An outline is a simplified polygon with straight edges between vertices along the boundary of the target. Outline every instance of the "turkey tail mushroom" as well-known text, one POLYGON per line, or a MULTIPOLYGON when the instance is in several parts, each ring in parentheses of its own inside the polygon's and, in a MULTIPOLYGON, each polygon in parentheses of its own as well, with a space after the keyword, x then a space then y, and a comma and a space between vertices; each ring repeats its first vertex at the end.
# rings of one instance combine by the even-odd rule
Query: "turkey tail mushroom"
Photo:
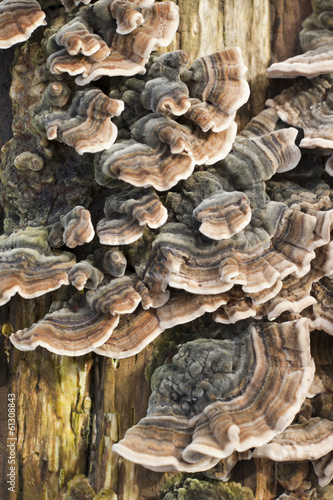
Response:
POLYGON ((113 446, 113 452, 155 471, 183 471, 194 472, 211 468, 217 461, 230 455, 234 450, 242 452, 267 442, 289 425, 303 402, 314 375, 314 364, 310 354, 308 320, 302 319, 297 322, 287 322, 283 324, 255 325, 241 336, 228 340, 197 340, 182 345, 170 364, 166 364, 155 371, 152 380, 152 394, 149 401, 148 414, 136 425, 126 432, 125 437, 113 446), (276 377, 277 370, 280 376, 276 377))
POLYGON ((273 78, 294 78, 300 76, 304 76, 308 78, 313 78, 322 74, 332 73, 333 69, 332 54, 333 56, 332 5, 330 2, 321 2, 321 0, 312 0, 312 5, 314 12, 302 23, 303 29, 300 33, 300 42, 304 53, 290 58, 284 61, 275 63, 270 66, 267 71, 267 76, 273 78))
POLYGON ((46 24, 45 19, 45 14, 42 10, 37 0, 3 0, 0 4, 0 49, 8 48, 17 43, 28 40, 34 30, 40 26, 46 24))

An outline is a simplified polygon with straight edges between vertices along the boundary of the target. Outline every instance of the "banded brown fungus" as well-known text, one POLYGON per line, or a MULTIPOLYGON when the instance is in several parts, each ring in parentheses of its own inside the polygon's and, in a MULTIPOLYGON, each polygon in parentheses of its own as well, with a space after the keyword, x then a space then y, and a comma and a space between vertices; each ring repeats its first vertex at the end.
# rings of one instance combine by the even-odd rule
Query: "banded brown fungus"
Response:
POLYGON ((170 364, 163 365, 154 374, 152 381, 152 394, 149 401, 148 415, 128 431, 123 439, 112 447, 114 451, 124 457, 154 470, 161 471, 181 470, 191 472, 207 469, 236 450, 241 452, 265 443, 288 426, 301 406, 313 378, 315 368, 310 353, 308 321, 303 319, 297 322, 287 322, 280 325, 273 323, 260 327, 253 325, 245 334, 231 340, 197 340, 182 345, 170 364), (281 376, 276 377, 277 369, 281 376))
POLYGON ((37 0, 3 0, 0 4, 0 49, 8 48, 17 43, 25 41, 29 38, 34 30, 40 26, 46 24, 45 19, 45 14, 42 10, 37 0))

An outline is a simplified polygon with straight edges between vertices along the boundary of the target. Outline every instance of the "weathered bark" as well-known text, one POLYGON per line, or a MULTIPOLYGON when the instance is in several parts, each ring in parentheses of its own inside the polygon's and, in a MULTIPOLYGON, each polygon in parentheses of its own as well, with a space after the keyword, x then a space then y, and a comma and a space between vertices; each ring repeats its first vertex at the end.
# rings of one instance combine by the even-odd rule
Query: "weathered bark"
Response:
MULTIPOLYGON (((127 429, 145 415, 149 393, 149 384, 145 377, 145 367, 153 349, 151 345, 138 355, 128 359, 117 361, 93 355, 76 358, 54 355, 40 348, 34 352, 24 353, 10 347, 8 341, 3 338, 0 395, 3 401, 0 407, 0 441, 6 444, 6 417, 7 393, 16 393, 17 435, 17 458, 16 493, 9 497, 23 500, 60 498, 60 490, 77 474, 85 474, 96 492, 102 489, 113 489, 121 500, 152 499, 157 498, 161 483, 167 475, 152 472, 121 459, 111 452, 112 443, 122 437, 127 429), (6 367, 5 347, 9 350, 10 358, 6 367)), ((248 78, 252 92, 250 101, 239 113, 238 122, 241 129, 256 114, 262 110, 269 91, 269 83, 265 76, 265 70, 272 60, 282 60, 299 50, 298 34, 301 21, 311 10, 310 0, 295 2, 291 0, 178 0, 181 21, 178 34, 170 49, 180 48, 188 51, 191 59, 233 45, 241 46, 245 63, 249 67, 248 78)), ((277 488, 273 472, 273 464, 265 460, 256 460, 256 471, 245 460, 236 468, 236 478, 255 490, 256 500, 270 500, 276 496, 277 488)), ((11 325, 16 329, 30 325, 44 314, 51 299, 50 295, 36 300, 13 299, 10 304, 1 310, 0 319, 4 332, 11 325)), ((2 108, 0 124, 9 122, 9 99, 2 108)), ((8 127, 0 125, 1 145, 8 140, 8 127)), ((0 62, 2 75, 8 75, 7 58, 0 62)), ((3 486, 5 482, 6 451, 2 451, 3 486)), ((3 496, 9 493, 5 486, 3 496)))

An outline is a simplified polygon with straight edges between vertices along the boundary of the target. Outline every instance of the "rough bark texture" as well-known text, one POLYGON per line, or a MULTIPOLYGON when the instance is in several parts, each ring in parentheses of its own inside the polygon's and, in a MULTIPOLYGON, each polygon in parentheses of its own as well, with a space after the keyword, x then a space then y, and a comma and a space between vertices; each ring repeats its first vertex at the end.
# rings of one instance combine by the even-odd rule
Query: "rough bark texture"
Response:
MULTIPOLYGON (((2 484, 5 485, 6 461, 6 407, 7 393, 16 393, 17 435, 16 453, 18 470, 16 492, 8 497, 25 500, 60 499, 65 486, 76 474, 84 474, 96 492, 104 489, 116 491, 119 500, 155 499, 166 475, 151 472, 127 462, 111 453, 111 445, 125 434, 126 429, 145 415, 149 393, 149 384, 145 377, 145 367, 154 347, 149 347, 138 355, 125 360, 117 361, 93 355, 75 358, 53 355, 42 349, 29 353, 20 352, 9 346, 8 340, 2 337, 0 374, 1 378, 0 396, 3 401, 0 407, 0 434, 2 446, 2 484), (7 364, 5 349, 9 351, 7 364)), ((298 35, 301 22, 311 10, 310 0, 203 0, 178 0, 181 21, 176 40, 170 49, 180 48, 188 51, 191 59, 235 44, 241 47, 245 63, 249 67, 248 78, 252 92, 249 104, 242 108, 238 120, 241 129, 253 115, 262 110, 269 91, 265 71, 271 61, 282 60, 299 51, 298 35)), ((236 467, 235 478, 253 489, 257 500, 270 500, 276 496, 277 488, 274 478, 274 465, 266 460, 256 460, 254 469, 246 460, 236 467)), ((51 299, 47 296, 37 300, 13 299, 9 305, 1 308, 0 317, 3 333, 9 331, 11 325, 16 329, 29 325, 43 315, 51 299)), ((9 139, 10 103, 8 96, 9 67, 12 56, 10 52, 0 52, 1 87, 0 104, 1 113, 0 128, 0 144, 9 139)), ((4 487, 2 499, 9 492, 4 487)))

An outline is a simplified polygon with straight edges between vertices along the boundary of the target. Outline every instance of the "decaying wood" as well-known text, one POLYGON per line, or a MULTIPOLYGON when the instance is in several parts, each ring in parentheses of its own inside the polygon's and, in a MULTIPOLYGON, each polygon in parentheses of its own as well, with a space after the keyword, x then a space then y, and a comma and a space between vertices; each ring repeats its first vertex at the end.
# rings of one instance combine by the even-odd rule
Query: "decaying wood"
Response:
MULTIPOLYGON (((155 499, 166 475, 155 473, 134 465, 112 454, 111 445, 125 434, 126 429, 145 415, 149 393, 149 384, 145 378, 145 368, 153 347, 149 347, 137 356, 119 361, 91 355, 76 358, 54 355, 40 348, 33 352, 23 353, 10 347, 8 341, 3 336, 1 382, 2 407, 6 405, 6 384, 8 392, 16 394, 18 493, 9 497, 25 500, 60 499, 62 489, 73 476, 84 473, 97 493, 102 489, 111 489, 117 493, 119 500, 155 499), (5 348, 9 348, 10 360, 5 370, 6 361, 5 348)), ((298 36, 301 21, 311 10, 310 0, 295 1, 289 0, 178 0, 181 21, 178 34, 170 49, 182 48, 188 52, 191 60, 225 47, 236 45, 241 47, 245 63, 249 67, 248 78, 252 92, 250 101, 239 113, 238 121, 240 129, 256 114, 264 108, 269 83, 265 76, 265 70, 272 61, 281 60, 299 51, 298 36)), ((8 306, 2 308, 0 319, 2 326, 8 322, 16 329, 30 325, 44 314, 51 299, 49 295, 36 300, 25 300, 15 297, 8 306)), ((237 472, 239 479, 256 490, 256 500, 269 500, 275 497, 277 489, 272 464, 265 460, 256 460, 256 471, 249 470, 246 460, 237 472)), ((3 108, 0 123, 9 123, 9 99, 3 108)), ((6 414, 0 413, 0 436, 4 442, 6 414)), ((1 145, 8 140, 8 128, 0 126, 1 145)), ((7 58, 0 61, 2 73, 8 75, 7 58)))

